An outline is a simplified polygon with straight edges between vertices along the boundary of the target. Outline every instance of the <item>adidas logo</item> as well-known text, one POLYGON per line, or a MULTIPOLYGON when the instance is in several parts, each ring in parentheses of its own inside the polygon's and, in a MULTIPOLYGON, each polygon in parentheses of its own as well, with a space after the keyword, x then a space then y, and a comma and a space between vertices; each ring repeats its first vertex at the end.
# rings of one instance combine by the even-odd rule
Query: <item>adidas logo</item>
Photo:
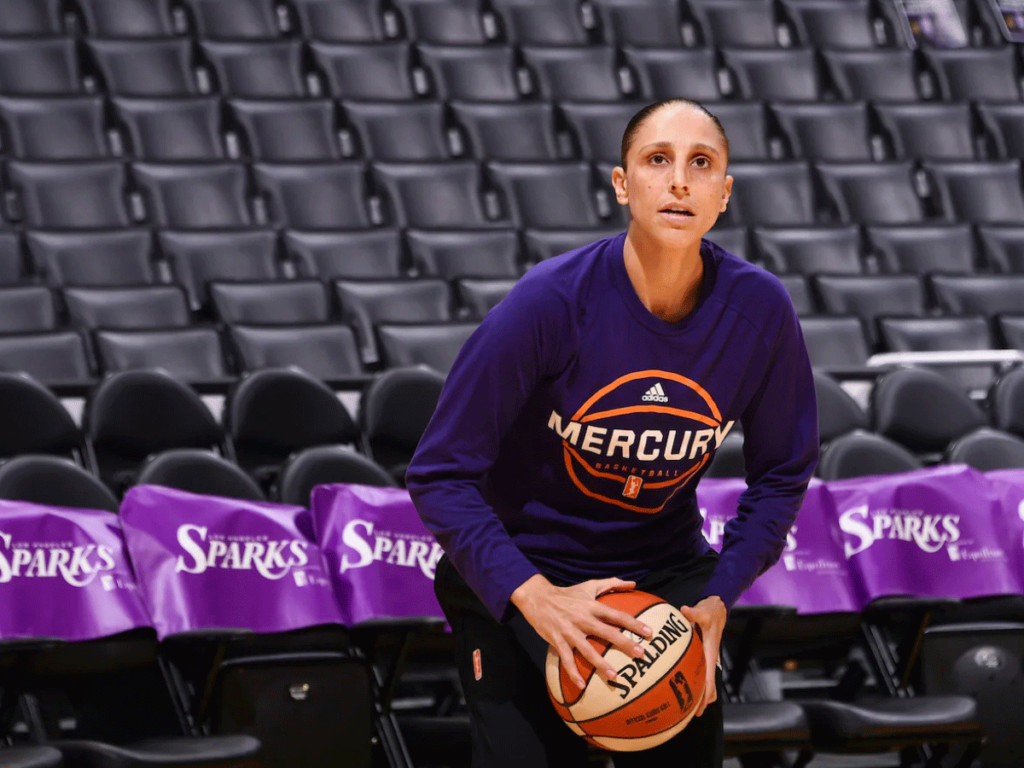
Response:
POLYGON ((658 382, 648 390, 642 397, 642 401, 647 402, 668 402, 668 399, 663 389, 662 384, 658 382))

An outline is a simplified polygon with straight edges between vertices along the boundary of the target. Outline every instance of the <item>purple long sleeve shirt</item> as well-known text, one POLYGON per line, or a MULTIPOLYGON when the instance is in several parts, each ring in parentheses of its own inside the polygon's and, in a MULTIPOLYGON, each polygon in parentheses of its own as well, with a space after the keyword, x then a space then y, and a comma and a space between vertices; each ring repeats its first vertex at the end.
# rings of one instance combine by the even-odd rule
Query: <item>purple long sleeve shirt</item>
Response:
POLYGON ((695 309, 678 323, 661 320, 643 306, 626 272, 623 256, 624 232, 544 262, 531 269, 487 316, 462 349, 448 377, 435 413, 407 471, 407 484, 420 516, 473 590, 498 620, 507 619, 511 592, 536 573, 571 582, 615 576, 629 580, 707 552, 694 490, 725 435, 742 424, 748 488, 739 500, 738 516, 727 525, 721 557, 703 595, 719 595, 728 607, 780 555, 818 458, 816 401, 810 364, 793 304, 779 279, 704 240, 704 281, 695 309))

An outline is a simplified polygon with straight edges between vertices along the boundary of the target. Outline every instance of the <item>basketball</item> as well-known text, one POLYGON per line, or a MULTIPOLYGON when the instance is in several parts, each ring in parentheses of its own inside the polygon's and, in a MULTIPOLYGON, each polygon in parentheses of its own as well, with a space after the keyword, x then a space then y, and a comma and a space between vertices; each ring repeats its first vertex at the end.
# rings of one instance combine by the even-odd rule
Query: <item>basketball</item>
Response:
POLYGON ((605 593, 598 598, 602 603, 635 616, 654 631, 649 641, 630 634, 646 652, 641 658, 630 657, 602 640, 592 637, 587 639, 618 672, 616 680, 606 680, 577 652, 574 657, 585 686, 580 689, 562 667, 558 654, 550 647, 546 662, 546 677, 549 694, 556 710, 570 729, 596 746, 613 751, 638 751, 657 746, 681 731, 690 722, 704 696, 706 665, 699 627, 694 627, 676 608, 657 596, 639 591, 605 593))

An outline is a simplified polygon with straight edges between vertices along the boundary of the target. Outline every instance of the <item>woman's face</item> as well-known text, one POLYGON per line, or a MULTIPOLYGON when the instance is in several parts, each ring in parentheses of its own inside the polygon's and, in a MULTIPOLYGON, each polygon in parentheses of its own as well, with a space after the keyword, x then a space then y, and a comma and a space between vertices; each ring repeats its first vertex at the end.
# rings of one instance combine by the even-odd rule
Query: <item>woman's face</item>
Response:
POLYGON ((612 177, 618 203, 629 206, 632 223, 660 241, 683 243, 698 239, 711 229, 720 213, 725 211, 734 179, 726 174, 727 160, 725 144, 712 120, 688 104, 665 106, 647 117, 636 134, 627 153, 625 169, 616 167, 612 177))

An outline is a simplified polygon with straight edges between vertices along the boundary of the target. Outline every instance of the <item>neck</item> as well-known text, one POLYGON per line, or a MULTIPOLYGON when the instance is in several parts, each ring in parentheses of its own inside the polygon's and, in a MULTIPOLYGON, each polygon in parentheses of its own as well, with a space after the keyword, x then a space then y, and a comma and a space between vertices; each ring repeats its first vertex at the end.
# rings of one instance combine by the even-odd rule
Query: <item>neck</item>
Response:
POLYGON ((624 245, 624 259, 627 272, 637 295, 644 306, 657 317, 668 322, 675 322, 684 318, 693 310, 700 296, 704 269, 700 251, 700 239, 681 246, 670 247, 644 236, 634 227, 630 227, 624 245))

